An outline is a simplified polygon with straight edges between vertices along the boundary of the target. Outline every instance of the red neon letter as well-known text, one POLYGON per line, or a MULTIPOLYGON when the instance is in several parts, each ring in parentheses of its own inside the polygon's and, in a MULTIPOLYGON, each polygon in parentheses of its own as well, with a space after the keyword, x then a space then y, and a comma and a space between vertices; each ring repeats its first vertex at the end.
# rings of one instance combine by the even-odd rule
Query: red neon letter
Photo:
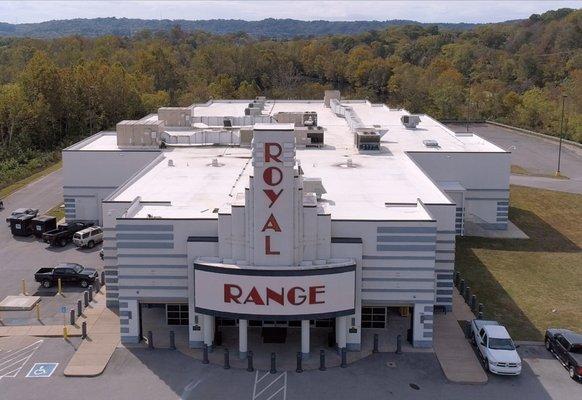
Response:
POLYGON ((271 159, 277 162, 281 163, 281 161, 278 157, 280 156, 282 152, 282 148, 280 144, 276 143, 265 143, 264 146, 265 159, 263 160, 268 163, 271 159), (277 153, 275 154, 271 153, 271 148, 273 147, 277 148, 277 153))
POLYGON ((268 255, 279 255, 280 253, 279 251, 275 251, 271 250, 271 237, 269 236, 265 236, 265 254, 268 255))
POLYGON ((275 167, 269 167, 264 170, 263 175, 263 179, 265 183, 271 186, 275 186, 281 183, 283 176, 282 172, 279 168, 275 167), (273 173, 276 172, 275 174, 273 173))
POLYGON ((232 301, 238 304, 240 304, 240 303, 239 299, 242 293, 242 289, 238 285, 230 284, 225 284, 224 287, 224 302, 226 303, 230 303, 232 299, 232 301), (233 289, 236 289, 237 293, 233 293, 233 289))
POLYGON ((244 301, 244 305, 245 304, 249 302, 255 303, 257 305, 264 305, 264 302, 256 288, 257 287, 253 287, 244 301))
POLYGON ((275 191, 271 189, 265 189, 263 190, 271 202, 269 205, 269 208, 271 208, 277 200, 283 191, 283 189, 280 189, 278 193, 275 193, 275 191))
POLYGON ((280 293, 270 289, 271 288, 267 288, 266 290, 267 304, 268 305, 270 304, 269 300, 273 300, 275 302, 279 303, 280 305, 284 305, 284 290, 282 287, 280 293))
POLYGON ((281 232, 281 229, 275 217, 271 214, 262 229, 262 233, 263 232, 269 229, 270 229, 276 232, 281 232))
POLYGON ((299 287, 292 287, 288 292, 287 298, 288 298, 289 303, 293 304, 294 305, 299 305, 303 304, 306 300, 306 295, 302 294, 298 296, 295 292, 300 291, 304 294, 305 290, 299 287), (300 301, 297 300, 300 299, 300 301))
POLYGON ((324 301, 317 301, 317 295, 325 293, 325 286, 313 286, 309 287, 309 304, 323 304, 326 302, 324 301))

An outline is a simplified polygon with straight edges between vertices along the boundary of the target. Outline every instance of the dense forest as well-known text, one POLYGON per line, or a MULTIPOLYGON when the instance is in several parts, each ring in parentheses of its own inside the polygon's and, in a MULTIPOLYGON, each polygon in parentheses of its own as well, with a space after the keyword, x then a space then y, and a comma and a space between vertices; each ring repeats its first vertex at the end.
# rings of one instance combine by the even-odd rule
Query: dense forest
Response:
POLYGON ((566 94, 566 136, 582 143, 582 10, 563 9, 532 16, 527 20, 504 24, 484 25, 468 30, 444 30, 436 26, 405 25, 358 34, 282 40, 258 39, 246 34, 215 35, 202 32, 187 32, 178 27, 164 32, 143 31, 132 36, 104 36, 96 38, 73 36, 55 39, 0 38, 0 186, 5 185, 57 159, 63 146, 129 118, 137 118, 162 106, 185 105, 214 98, 251 98, 259 94, 274 98, 322 98, 324 89, 337 88, 348 98, 364 98, 449 120, 492 119, 554 135, 559 135, 562 94, 566 94))
MULTIPOLYGON (((34 23, 12 24, 0 22, 0 36, 46 38, 53 38, 74 35, 80 35, 86 37, 95 37, 109 35, 131 36, 146 29, 158 32, 172 30, 176 25, 186 32, 202 31, 213 34, 233 34, 244 33, 258 38, 285 39, 326 35, 351 35, 373 30, 385 29, 392 26, 415 25, 423 26, 429 25, 410 20, 364 21, 306 21, 291 19, 275 19, 271 18, 258 21, 251 21, 228 19, 198 20, 139 19, 117 18, 106 18, 57 20, 34 23)), ((461 30, 473 28, 478 24, 464 23, 438 23, 432 24, 444 29, 454 29, 461 30)))

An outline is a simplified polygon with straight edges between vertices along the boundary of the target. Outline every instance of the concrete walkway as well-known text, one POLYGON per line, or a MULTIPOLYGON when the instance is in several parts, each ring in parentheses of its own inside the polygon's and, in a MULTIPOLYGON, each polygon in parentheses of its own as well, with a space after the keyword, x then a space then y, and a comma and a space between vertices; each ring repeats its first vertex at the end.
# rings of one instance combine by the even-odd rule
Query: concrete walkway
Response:
POLYGON ((445 314, 435 314, 434 339, 433 345, 438 360, 446 377, 450 382, 469 384, 482 384, 487 383, 488 379, 486 374, 478 360, 468 340, 466 339, 458 321, 469 321, 474 319, 474 315, 464 301, 455 287, 453 297, 453 312, 445 314))
MULTIPOLYGON (((28 325, 26 326, 0 326, 0 337, 23 336, 48 337, 63 337, 63 325, 36 325, 32 326, 28 325)), ((80 325, 67 325, 68 336, 73 337, 77 337, 81 336, 81 330, 80 325)))
POLYGON ((81 344, 69 362, 64 372, 65 376, 74 377, 91 377, 99 375, 103 372, 116 348, 120 342, 120 334, 119 317, 112 311, 106 307, 105 294, 107 288, 103 287, 100 293, 94 296, 94 300, 89 308, 86 308, 78 323, 87 322, 87 337, 81 344))

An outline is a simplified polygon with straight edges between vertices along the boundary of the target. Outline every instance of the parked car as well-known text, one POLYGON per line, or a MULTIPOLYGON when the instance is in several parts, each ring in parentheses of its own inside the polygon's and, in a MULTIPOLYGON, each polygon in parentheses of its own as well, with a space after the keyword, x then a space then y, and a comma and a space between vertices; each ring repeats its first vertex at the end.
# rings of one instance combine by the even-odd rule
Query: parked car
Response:
POLYGON ((73 235, 77 232, 93 225, 93 223, 91 222, 74 221, 72 222, 59 225, 56 229, 46 232, 42 235, 43 241, 47 243, 52 246, 58 245, 62 247, 66 246, 73 238, 73 235))
POLYGON ((507 330, 496 321, 486 320, 473 320, 471 324, 472 332, 472 338, 478 349, 478 352, 486 370, 498 375, 519 375, 521 372, 521 359, 516 351, 516 347, 507 330))
POLYGON ((545 345, 546 349, 552 352, 567 369, 571 378, 575 380, 582 380, 582 334, 581 334, 565 329, 550 328, 546 330, 545 337, 545 345))
POLYGON ((32 219, 32 231, 34 235, 38 238, 42 238, 42 235, 46 232, 53 230, 57 228, 57 218, 49 215, 41 215, 43 216, 38 216, 32 219))
POLYGON ((76 246, 80 247, 84 247, 93 248, 97 244, 103 242, 103 231, 101 227, 97 226, 92 226, 77 232, 73 235, 73 242, 76 246))
POLYGON ((62 263, 52 267, 41 268, 34 274, 35 281, 39 282, 45 288, 49 288, 55 284, 60 277, 62 285, 71 284, 79 284, 81 287, 86 288, 95 281, 98 275, 97 271, 95 269, 87 268, 75 263, 62 263))
POLYGON ((33 218, 36 217, 39 211, 38 209, 26 208, 20 208, 15 210, 6 218, 6 222, 9 223, 11 219, 18 218, 19 216, 26 215, 32 215, 33 218))

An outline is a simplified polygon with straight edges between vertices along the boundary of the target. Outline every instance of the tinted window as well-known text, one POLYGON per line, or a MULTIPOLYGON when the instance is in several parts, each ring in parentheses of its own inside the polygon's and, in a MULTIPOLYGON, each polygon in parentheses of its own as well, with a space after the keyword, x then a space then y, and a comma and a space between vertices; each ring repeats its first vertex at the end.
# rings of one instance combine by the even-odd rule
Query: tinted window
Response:
POLYGON ((479 333, 482 338, 484 335, 484 329, 481 329, 479 333))
POLYGON ((74 266, 74 270, 76 273, 80 273, 83 269, 84 268, 80 265, 76 265, 74 266))
POLYGON ((82 238, 84 239, 88 237, 89 236, 89 232, 87 232, 83 234, 82 238))
POLYGON ((486 333, 483 337, 482 343, 483 342, 486 346, 487 344, 487 336, 486 333))
POLYGON ((61 275, 65 273, 65 269, 63 268, 55 268, 54 271, 55 274, 61 274, 61 275))
POLYGON ((515 350, 515 347, 511 339, 507 339, 491 338, 489 341, 489 347, 490 349, 499 350, 515 350))
POLYGON ((557 340, 565 349, 567 349, 569 348, 569 344, 567 340, 564 337, 560 336, 557 340))

